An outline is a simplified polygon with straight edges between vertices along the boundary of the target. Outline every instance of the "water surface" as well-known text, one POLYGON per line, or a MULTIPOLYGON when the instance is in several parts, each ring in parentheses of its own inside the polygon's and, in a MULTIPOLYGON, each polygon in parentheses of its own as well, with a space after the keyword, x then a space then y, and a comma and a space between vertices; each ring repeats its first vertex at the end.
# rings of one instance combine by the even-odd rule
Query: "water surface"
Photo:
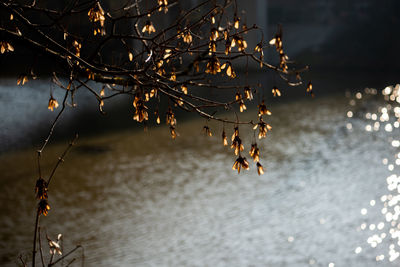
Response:
MULTIPOLYGON (((209 123, 215 137, 210 138, 200 135, 204 120, 193 120, 178 124, 179 138, 172 142, 166 126, 152 127, 146 132, 128 130, 96 137, 80 139, 57 172, 49 190, 50 214, 42 219, 42 225, 51 238, 62 232, 66 249, 81 243, 85 249, 85 262, 87 266, 325 266, 332 262, 336 266, 376 266, 376 255, 387 254, 387 247, 372 248, 365 242, 372 231, 360 231, 360 224, 385 221, 379 210, 369 211, 368 216, 361 215, 360 210, 386 192, 386 178, 389 172, 382 164, 382 158, 394 153, 385 133, 365 133, 363 118, 353 118, 351 132, 346 127, 346 113, 349 108, 349 99, 340 94, 311 99, 291 101, 272 106, 273 117, 269 120, 274 130, 260 143, 262 163, 266 169, 266 175, 258 176, 253 163, 250 170, 239 175, 230 169, 235 159, 230 148, 222 147, 220 137, 221 131, 215 123, 209 123), (362 253, 355 254, 356 247, 362 247, 362 253)), ((14 264, 19 253, 30 253, 33 228, 35 203, 33 189, 36 176, 34 149, 3 155, 0 159, 1 184, 0 200, 3 204, 0 215, 0 262, 7 267, 14 264)), ((44 169, 48 173, 67 144, 61 143, 50 146, 44 156, 44 169)), ((243 127, 241 133, 246 141, 245 150, 249 150, 252 139, 251 129, 243 127)), ((227 128, 227 135, 231 135, 233 129, 227 128)), ((389 236, 382 243, 390 244, 389 236)), ((385 258, 384 266, 391 265, 385 258)), ((381 232, 388 232, 386 225, 381 232)))

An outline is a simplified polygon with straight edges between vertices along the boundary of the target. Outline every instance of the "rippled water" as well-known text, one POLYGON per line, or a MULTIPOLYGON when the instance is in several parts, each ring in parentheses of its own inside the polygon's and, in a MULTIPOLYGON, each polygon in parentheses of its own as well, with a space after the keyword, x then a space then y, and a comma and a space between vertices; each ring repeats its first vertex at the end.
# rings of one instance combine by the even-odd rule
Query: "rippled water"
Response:
MULTIPOLYGON (((377 201, 387 190, 385 180, 389 172, 381 159, 394 152, 385 133, 365 133, 363 118, 352 117, 352 132, 346 128, 349 99, 341 95, 281 103, 273 106, 271 122, 273 130, 266 140, 260 142, 262 163, 266 168, 266 175, 258 176, 254 167, 240 175, 231 170, 235 157, 230 149, 222 147, 216 124, 209 124, 216 137, 208 138, 200 134, 204 121, 196 120, 180 123, 178 129, 181 136, 175 141, 171 140, 166 126, 151 128, 147 132, 125 131, 89 139, 81 138, 58 171, 49 192, 50 214, 41 221, 50 237, 63 233, 65 249, 81 243, 85 249, 85 264, 89 266, 311 266, 376 266, 376 255, 388 253, 383 247, 371 248, 365 241, 372 233, 360 230, 360 224, 385 221, 379 210, 369 210, 367 217, 360 213, 373 199, 377 201), (361 253, 355 254, 356 247, 362 247, 361 253)), ((34 218, 35 155, 33 149, 2 156, 0 160, 1 183, 0 198, 2 205, 0 216, 0 263, 13 266, 19 253, 30 253, 34 218)), ((50 146, 43 160, 48 173, 65 144, 50 146)), ((242 136, 251 136, 250 129, 242 128, 242 136)), ((248 139, 244 150, 250 149, 248 139)), ((382 242, 390 244, 391 240, 387 238, 382 242)), ((382 265, 390 266, 386 259, 382 265)))

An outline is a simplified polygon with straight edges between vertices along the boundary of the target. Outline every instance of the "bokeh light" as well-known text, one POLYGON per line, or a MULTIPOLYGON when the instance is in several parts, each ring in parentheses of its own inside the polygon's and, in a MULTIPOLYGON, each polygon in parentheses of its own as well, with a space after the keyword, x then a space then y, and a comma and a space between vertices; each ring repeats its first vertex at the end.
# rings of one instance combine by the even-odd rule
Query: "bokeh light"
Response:
MULTIPOLYGON (((381 212, 382 216, 382 220, 374 223, 362 222, 357 231, 367 231, 369 236, 366 241, 369 247, 374 248, 380 248, 375 257, 375 261, 380 262, 387 261, 392 262, 399 258, 400 254, 400 175, 398 166, 400 165, 400 152, 397 152, 382 159, 382 163, 389 172, 388 176, 384 177, 387 187, 386 193, 379 197, 380 202, 374 199, 370 200, 369 205, 371 209, 377 207, 381 212), (382 246, 387 246, 387 248, 382 250, 382 246), (383 250, 386 254, 381 254, 383 250)), ((400 147, 400 142, 398 134, 395 130, 400 127, 400 84, 394 86, 388 86, 381 90, 380 95, 376 89, 366 88, 364 94, 357 92, 352 96, 348 91, 345 95, 351 98, 349 105, 352 110, 348 110, 346 114, 347 119, 346 123, 346 127, 349 131, 354 130, 355 120, 365 119, 365 124, 360 127, 370 134, 374 132, 381 134, 387 139, 389 151, 396 150, 400 147), (379 105, 366 105, 365 102, 368 98, 378 100, 379 105)), ((365 207, 360 207, 360 216, 365 220, 372 211, 365 207)), ((363 245, 354 248, 354 254, 360 254, 363 250, 363 245)))

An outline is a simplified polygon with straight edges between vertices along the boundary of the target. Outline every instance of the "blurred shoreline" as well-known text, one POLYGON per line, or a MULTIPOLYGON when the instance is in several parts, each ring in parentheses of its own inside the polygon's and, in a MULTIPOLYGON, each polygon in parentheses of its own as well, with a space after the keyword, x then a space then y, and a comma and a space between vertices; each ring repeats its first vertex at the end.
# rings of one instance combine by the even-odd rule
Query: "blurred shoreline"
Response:
MULTIPOLYGON (((58 110, 51 112, 47 109, 47 103, 49 96, 50 81, 29 81, 25 86, 17 86, 15 78, 0 79, 0 112, 4 118, 0 124, 0 154, 26 148, 36 148, 44 139, 58 110)), ((87 136, 102 134, 123 130, 142 131, 144 126, 132 121, 133 109, 130 96, 120 96, 106 103, 105 107, 106 115, 100 115, 97 102, 87 91, 80 91, 76 96, 77 108, 68 108, 56 127, 55 134, 53 140, 67 141, 77 133, 87 136)), ((329 97, 336 94, 342 94, 346 91, 359 91, 367 87, 381 89, 387 86, 399 83, 399 77, 395 71, 364 71, 360 70, 354 71, 334 71, 326 69, 311 68, 309 72, 304 75, 304 82, 312 81, 316 97, 329 97)), ((250 74, 249 80, 262 84, 268 105, 279 105, 311 97, 305 93, 305 85, 294 87, 289 87, 282 82, 274 78, 271 73, 263 74, 259 71, 250 74), (283 95, 279 99, 268 95, 274 83, 281 89, 283 95)), ((178 111, 178 121, 184 121, 199 118, 194 114, 178 111)), ((254 108, 258 104, 256 99, 251 102, 246 102, 248 109, 254 108)), ((63 93, 55 88, 54 93, 55 98, 61 99, 63 93)), ((153 114, 150 114, 148 126, 153 127, 153 114)))

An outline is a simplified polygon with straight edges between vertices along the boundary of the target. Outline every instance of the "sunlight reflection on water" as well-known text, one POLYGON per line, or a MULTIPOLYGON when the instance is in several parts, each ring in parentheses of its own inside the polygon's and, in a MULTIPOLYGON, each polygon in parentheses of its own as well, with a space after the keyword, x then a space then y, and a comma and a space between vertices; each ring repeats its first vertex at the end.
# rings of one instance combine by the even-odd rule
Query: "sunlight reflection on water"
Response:
MULTIPOLYGON (((355 109, 358 109, 359 116, 365 117, 366 122, 365 131, 370 132, 376 132, 385 139, 388 147, 393 149, 387 149, 386 154, 390 158, 384 157, 381 163, 386 167, 390 174, 386 177, 387 191, 381 196, 376 198, 379 200, 372 199, 369 203, 370 207, 361 209, 361 215, 368 216, 368 210, 370 210, 375 214, 382 214, 378 221, 372 219, 367 217, 368 222, 363 222, 358 229, 360 231, 369 231, 370 236, 366 239, 368 244, 371 248, 377 248, 375 261, 385 261, 394 262, 400 255, 398 248, 400 245, 400 225, 399 221, 400 211, 400 207, 398 204, 400 201, 400 177, 396 175, 400 162, 398 149, 400 142, 398 139, 398 130, 391 134, 395 129, 399 128, 400 108, 400 85, 393 86, 389 86, 381 90, 367 88, 363 91, 365 100, 361 103, 352 102, 355 109), (367 105, 370 104, 367 109, 360 108, 360 105, 367 105), (377 103, 376 98, 382 100, 377 103), (384 125, 384 127, 379 126, 384 125)), ((360 99, 363 97, 361 91, 355 94, 355 99, 360 99)))
MULTIPOLYGON (((259 177, 254 167, 240 175, 231 170, 235 158, 230 148, 222 148, 219 129, 210 122, 211 129, 217 137, 207 138, 200 134, 204 122, 199 119, 178 124, 179 138, 171 142, 167 127, 151 128, 147 133, 126 131, 88 139, 81 139, 59 170, 49 193, 50 213, 43 221, 49 234, 53 236, 63 232, 66 248, 78 243, 85 247, 87 266, 249 266, 376 266, 376 256, 387 252, 372 251, 360 244, 369 237, 372 230, 356 231, 364 222, 369 228, 372 222, 379 228, 382 214, 368 211, 366 219, 359 211, 374 198, 378 204, 379 196, 385 195, 387 168, 381 168, 382 158, 394 149, 388 147, 386 132, 375 135, 366 134, 363 126, 365 119, 359 115, 365 108, 351 110, 354 116, 348 116, 348 97, 332 96, 284 103, 273 106, 270 122, 274 128, 265 141, 259 143, 262 161, 267 173, 259 177), (348 123, 352 123, 352 131, 348 130, 348 123)), ((28 151, 2 157, 0 170, 3 174, 0 196, 2 203, 8 203, 2 208, 0 224, 2 262, 10 264, 20 252, 29 253, 34 216, 33 184, 34 180, 34 152, 28 151)), ((49 169, 64 145, 54 145, 47 151, 44 167, 49 169)), ((251 136, 250 129, 242 128, 242 136, 251 136)), ((250 140, 246 140, 245 151, 250 148, 250 140)), ((232 135, 232 129, 227 129, 227 136, 232 135)))

